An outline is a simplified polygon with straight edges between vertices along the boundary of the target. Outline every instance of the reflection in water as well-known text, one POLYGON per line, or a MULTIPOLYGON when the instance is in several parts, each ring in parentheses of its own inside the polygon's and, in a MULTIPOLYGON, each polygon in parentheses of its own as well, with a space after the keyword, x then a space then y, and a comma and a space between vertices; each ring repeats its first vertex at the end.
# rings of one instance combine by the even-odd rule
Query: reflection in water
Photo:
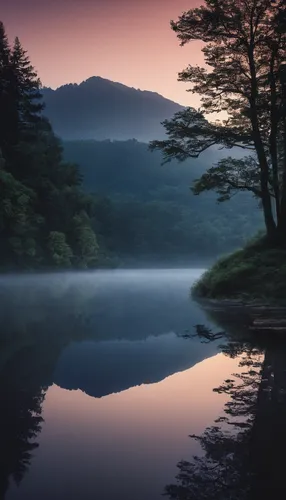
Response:
POLYGON ((69 338, 98 340, 119 339, 142 340, 151 335, 157 336, 169 332, 183 333, 184 329, 205 319, 205 314, 194 304, 190 305, 189 290, 192 282, 201 274, 200 270, 183 270, 153 271, 108 271, 92 273, 72 273, 49 275, 0 278, 0 319, 3 324, 14 325, 16 329, 38 324, 41 328, 48 319, 50 330, 68 327, 72 330, 69 338))
MULTIPOLYGON (((0 497, 4 498, 12 479, 19 485, 30 465, 33 455, 39 464, 38 443, 43 422, 42 411, 45 398, 54 383, 69 388, 79 388, 95 397, 99 397, 144 383, 158 382, 171 374, 185 369, 215 352, 215 346, 205 351, 195 341, 188 351, 179 335, 191 324, 197 323, 203 315, 199 308, 190 305, 188 294, 190 283, 200 272, 184 271, 146 271, 115 272, 17 277, 4 277, 0 279, 0 319, 2 328, 0 338, 1 348, 0 352, 1 442, 0 497)), ((15 490, 10 487, 8 497, 14 498, 15 490)), ((63 411, 60 400, 57 411, 63 411)), ((20 498, 25 498, 20 485, 20 498)), ((44 492, 39 491, 40 496, 44 499, 44 492)), ((78 404, 73 396, 73 405, 78 404)), ((31 492, 29 500, 34 498, 31 492)))
MULTIPOLYGON (((217 393, 227 395, 228 399, 224 408, 224 414, 214 421, 214 425, 207 427, 201 435, 191 435, 193 439, 199 442, 204 453, 200 456, 194 456, 192 461, 180 461, 178 465, 179 471, 176 484, 169 484, 164 491, 170 498, 187 500, 212 499, 239 500, 284 497, 286 490, 283 456, 285 452, 286 442, 285 420, 286 414, 286 344, 276 338, 273 343, 261 337, 246 340, 242 326, 237 329, 238 320, 234 317, 235 333, 231 331, 230 324, 226 336, 228 342, 221 346, 225 355, 232 358, 238 357, 242 373, 235 373, 220 386, 213 390, 217 393)), ((199 327, 197 331, 198 336, 208 342, 222 338, 223 334, 215 334, 209 328, 199 327)))
POLYGON ((0 377, 0 396, 1 400, 0 423, 0 440, 1 444, 0 467, 0 498, 3 499, 9 484, 9 477, 12 476, 15 482, 19 485, 30 464, 33 452, 38 446, 35 439, 40 431, 42 422, 41 411, 44 395, 44 390, 34 384, 31 379, 25 381, 25 386, 22 379, 19 380, 19 374, 24 375, 21 371, 22 356, 17 359, 12 360, 18 362, 19 373, 15 371, 14 364, 8 363, 1 372, 0 377))
POLYGON ((248 319, 217 312, 205 312, 189 300, 189 285, 199 274, 184 270, 161 272, 143 270, 54 276, 0 279, 0 395, 1 399, 0 426, 1 441, 0 498, 7 500, 61 500, 66 497, 92 500, 97 496, 102 500, 159 500, 165 483, 167 496, 178 500, 203 499, 238 500, 277 496, 282 498, 286 492, 283 478, 286 405, 286 347, 282 341, 272 343, 262 335, 250 338, 245 327, 248 319), (176 484, 170 484, 176 473, 175 464, 182 458, 176 484), (187 436, 190 431, 194 434, 191 441, 187 436), (195 338, 190 338, 195 327, 195 338))
POLYGON ((99 342, 87 341, 72 343, 62 353, 58 361, 54 375, 54 382, 62 388, 73 389, 80 389, 89 395, 97 398, 125 390, 134 386, 159 382, 170 375, 187 369, 203 359, 216 353, 216 346, 210 345, 203 349, 197 341, 187 345, 175 333, 167 333, 157 337, 151 336, 144 340, 132 341, 128 340, 99 342))
POLYGON ((1 400, 0 423, 1 446, 0 471, 0 499, 5 498, 5 494, 12 479, 19 486, 29 468, 32 459, 39 445, 38 438, 43 425, 42 408, 48 387, 52 379, 52 374, 59 351, 64 346, 53 341, 53 338, 45 338, 44 331, 32 340, 31 329, 27 337, 21 338, 21 333, 23 337, 27 332, 9 330, 7 323, 3 335, 1 348, 0 381, 0 396, 1 400))
MULTIPOLYGON (((33 460, 29 473, 25 477, 19 490, 12 486, 5 500, 28 500, 32 499, 51 500, 73 499, 94 500, 95 496, 101 500, 135 500, 161 500, 164 485, 174 477, 176 470, 175 465, 180 458, 189 454, 189 443, 188 434, 190 427, 197 433, 201 433, 206 425, 220 413, 226 398, 219 398, 212 391, 212 385, 217 383, 231 371, 235 369, 235 361, 218 354, 200 363, 188 370, 175 374, 156 384, 143 385, 101 398, 92 398, 80 391, 68 391, 54 385, 49 388, 43 407, 43 417, 45 421, 39 441, 40 445, 33 460)), ((197 452, 200 447, 195 445, 191 452, 197 452)))

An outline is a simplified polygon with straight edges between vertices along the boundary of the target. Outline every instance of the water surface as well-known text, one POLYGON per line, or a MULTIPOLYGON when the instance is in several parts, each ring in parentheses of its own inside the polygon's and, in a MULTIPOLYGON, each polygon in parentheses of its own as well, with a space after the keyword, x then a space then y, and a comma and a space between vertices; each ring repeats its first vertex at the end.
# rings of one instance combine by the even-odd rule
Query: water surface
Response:
MULTIPOLYGON (((279 411, 283 414, 284 357, 266 344, 256 345, 245 339, 243 330, 238 321, 206 312, 189 298, 189 289, 202 270, 179 270, 105 271, 85 273, 0 278, 1 303, 0 316, 2 326, 0 363, 1 419, 1 448, 0 495, 7 500, 95 499, 106 500, 159 500, 166 488, 170 496, 174 491, 178 498, 231 498, 236 487, 240 500, 258 489, 257 477, 262 473, 263 463, 253 473, 255 480, 249 480, 250 463, 258 463, 257 456, 264 452, 270 453, 269 440, 261 444, 261 432, 265 432, 266 421, 260 418, 258 427, 255 410, 259 393, 269 395, 269 383, 273 377, 272 363, 276 368, 275 376, 279 378, 279 411), (219 497, 211 489, 216 475, 225 486, 219 497), (225 331, 219 340, 212 341, 212 333, 225 331), (192 466, 195 454, 199 457, 195 472, 192 466), (242 396, 245 392, 252 403, 247 405, 242 396), (187 489, 182 477, 189 477, 187 489), (189 434, 196 434, 198 439, 190 439, 189 434), (262 380, 267 390, 259 388, 262 380), (243 441, 243 447, 238 448, 238 440, 243 441)), ((260 407, 263 415, 268 398, 260 407)))

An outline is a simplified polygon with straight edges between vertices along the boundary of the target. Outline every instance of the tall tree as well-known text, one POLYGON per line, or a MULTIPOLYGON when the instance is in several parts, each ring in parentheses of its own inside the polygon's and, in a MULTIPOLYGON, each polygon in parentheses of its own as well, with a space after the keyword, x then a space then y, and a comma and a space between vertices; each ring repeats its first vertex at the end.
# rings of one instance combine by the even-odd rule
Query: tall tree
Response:
POLYGON ((11 102, 9 90, 10 86, 10 49, 6 33, 5 28, 2 22, 0 20, 0 147, 4 152, 9 142, 9 136, 8 136, 12 117, 10 111, 11 102))
POLYGON ((201 107, 198 111, 188 108, 176 114, 173 119, 164 122, 168 136, 168 140, 151 142, 151 149, 159 149, 163 151, 165 161, 175 158, 182 161, 189 157, 196 157, 215 144, 227 148, 239 147, 250 153, 244 159, 237 161, 231 158, 219 162, 209 170, 193 187, 196 194, 209 189, 218 190, 221 202, 238 190, 249 190, 261 199, 267 233, 272 240, 286 241, 286 182, 286 159, 281 146, 286 139, 286 133, 283 129, 283 122, 285 115, 285 87, 283 66, 286 60, 285 0, 206 0, 205 5, 183 13, 177 22, 172 21, 171 25, 182 45, 198 40, 204 43, 203 51, 206 67, 189 66, 179 74, 179 80, 192 84, 190 91, 201 96, 201 107), (227 112, 227 119, 212 123, 207 120, 206 114, 227 112))
MULTIPOLYGON (((39 123, 42 119, 41 114, 44 108, 42 97, 40 90, 41 83, 33 66, 32 66, 26 51, 23 48, 18 37, 16 36, 10 58, 11 78, 11 90, 13 94, 13 99, 17 106, 18 118, 17 129, 18 127, 18 134, 22 133, 30 134, 34 132, 36 127, 39 127, 39 123)), ((21 137, 17 137, 18 141, 21 137)))
POLYGON ((40 265, 49 265, 55 267, 65 267, 72 266, 85 267, 93 265, 97 262, 98 248, 95 235, 92 230, 88 211, 90 202, 80 190, 81 179, 77 167, 64 162, 61 143, 54 134, 51 125, 43 115, 44 106, 41 93, 41 83, 26 52, 17 37, 12 48, 10 48, 3 24, 0 22, 0 149, 1 205, 0 210, 1 264, 10 267, 36 267, 40 265))

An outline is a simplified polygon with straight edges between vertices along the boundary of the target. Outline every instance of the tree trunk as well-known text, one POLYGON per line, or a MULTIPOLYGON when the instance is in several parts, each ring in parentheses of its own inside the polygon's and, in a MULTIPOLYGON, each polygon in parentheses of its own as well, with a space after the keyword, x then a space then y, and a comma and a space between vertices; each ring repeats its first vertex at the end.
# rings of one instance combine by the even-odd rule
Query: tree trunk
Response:
POLYGON ((284 170, 283 175, 282 195, 281 199, 280 214, 278 222, 278 237, 279 241, 282 245, 286 245, 286 173, 284 170))
POLYGON ((282 187, 280 211, 280 215, 278 223, 278 229, 279 239, 285 246, 286 242, 286 65, 283 65, 280 69, 281 73, 280 73, 282 92, 282 130, 283 168, 282 187))
POLYGON ((256 70, 254 56, 254 37, 253 26, 251 26, 251 40, 248 51, 250 72, 251 76, 251 95, 249 100, 254 143, 260 168, 260 177, 262 204, 267 235, 268 239, 274 242, 277 234, 277 229, 273 214, 268 182, 269 180, 269 166, 265 152, 260 130, 257 108, 258 90, 256 70))
POLYGON ((262 195, 262 203, 264 218, 266 229, 268 239, 273 242, 276 242, 277 238, 277 227, 274 220, 273 215, 271 203, 271 199, 269 193, 267 194, 269 195, 262 195))
POLYGON ((270 118, 271 126, 271 130, 269 138, 269 149, 271 157, 273 180, 273 188, 275 199, 277 225, 280 217, 280 191, 278 171, 278 157, 277 144, 278 128, 279 116, 277 108, 277 92, 275 72, 275 62, 277 55, 278 48, 278 44, 275 44, 273 48, 271 57, 269 79, 270 77, 271 103, 271 114, 270 118))
POLYGON ((260 175, 261 193, 262 203, 264 218, 266 229, 268 239, 273 242, 276 242, 277 236, 277 227, 273 215, 271 200, 268 183, 268 165, 262 141, 261 140, 259 130, 257 124, 257 131, 254 123, 253 130, 254 128, 254 138, 257 155, 260 167, 260 175))

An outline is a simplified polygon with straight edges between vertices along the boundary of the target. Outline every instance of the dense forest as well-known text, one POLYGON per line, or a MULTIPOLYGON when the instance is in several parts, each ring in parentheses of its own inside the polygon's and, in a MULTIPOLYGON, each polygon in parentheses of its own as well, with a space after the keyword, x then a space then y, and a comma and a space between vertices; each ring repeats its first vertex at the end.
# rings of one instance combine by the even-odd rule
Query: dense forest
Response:
POLYGON ((95 265, 98 259, 98 244, 90 223, 92 202, 81 189, 81 180, 76 165, 63 161, 62 146, 59 140, 54 134, 50 124, 43 114, 44 106, 41 93, 41 84, 18 37, 10 47, 2 22, 0 24, 0 186, 1 196, 0 219, 1 245, 0 252, 1 268, 6 270, 18 268, 57 267, 66 267, 73 266, 83 268, 95 265))
MULTIPOLYGON (((257 208, 257 201, 250 195, 237 195, 227 204, 217 204, 214 192, 206 193, 200 197, 191 195, 190 186, 215 159, 223 156, 224 152, 215 149, 197 159, 191 159, 183 164, 174 161, 162 167, 160 152, 151 153, 147 145, 133 140, 123 142, 117 141, 74 141, 64 142, 64 155, 67 161, 75 161, 79 164, 85 190, 94 194, 95 204, 93 227, 101 244, 107 254, 119 257, 122 263, 134 258, 141 263, 155 261, 183 263, 208 261, 223 253, 238 248, 262 226, 261 212, 257 208)), ((240 155, 238 151, 232 154, 240 155)))

